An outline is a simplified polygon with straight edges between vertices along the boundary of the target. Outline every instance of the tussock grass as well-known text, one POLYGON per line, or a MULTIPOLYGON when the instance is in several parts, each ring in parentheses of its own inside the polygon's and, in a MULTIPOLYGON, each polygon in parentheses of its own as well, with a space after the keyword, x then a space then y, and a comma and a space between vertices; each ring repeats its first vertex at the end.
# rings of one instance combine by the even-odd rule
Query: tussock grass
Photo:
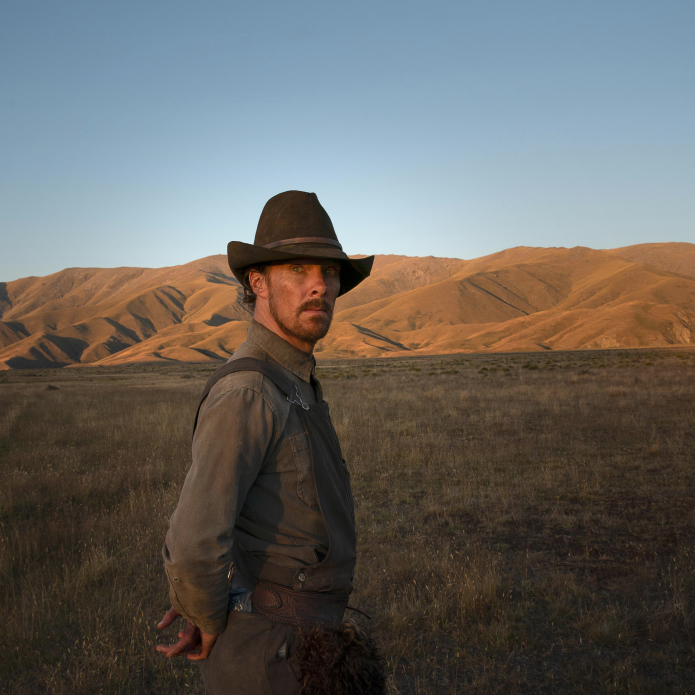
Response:
POLYGON ((60 374, 59 388, 46 391, 41 379, 11 376, 0 392, 0 462, 3 478, 0 506, 0 576, 5 626, 2 637, 4 658, 0 670, 0 690, 13 693, 176 692, 188 684, 198 689, 198 677, 182 664, 163 664, 152 652, 156 619, 166 602, 160 567, 159 550, 168 515, 173 508, 188 456, 186 433, 190 436, 190 414, 197 387, 182 389, 179 383, 166 378, 144 383, 140 376, 115 383, 102 377, 88 382, 85 372, 60 374))
MULTIPOLYGON (((353 603, 374 614, 373 626, 385 648, 393 693, 686 693, 695 691, 695 350, 651 350, 405 358, 321 363, 319 372, 353 478, 359 533, 359 558, 353 603)), ((4 619, 0 690, 19 693, 149 693, 202 692, 196 667, 183 661, 168 662, 155 655, 156 623, 168 606, 159 551, 188 464, 191 420, 199 391, 211 370, 201 366, 9 372, 0 383, 0 577, 4 619)))

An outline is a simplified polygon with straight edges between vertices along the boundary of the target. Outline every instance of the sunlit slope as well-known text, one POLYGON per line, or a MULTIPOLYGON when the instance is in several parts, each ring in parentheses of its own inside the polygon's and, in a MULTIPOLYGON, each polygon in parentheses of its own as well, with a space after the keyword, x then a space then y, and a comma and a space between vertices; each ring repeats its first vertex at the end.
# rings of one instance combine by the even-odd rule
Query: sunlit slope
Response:
POLYGON ((574 349, 596 347, 627 347, 695 343, 695 280, 640 263, 635 263, 608 252, 579 247, 572 249, 517 249, 469 262, 455 275, 438 283, 342 311, 336 317, 336 331, 331 331, 321 346, 323 356, 350 356, 345 322, 361 333, 368 331, 372 337, 369 350, 363 342, 352 354, 374 356, 396 350, 443 352, 490 350, 574 349), (374 335, 380 336, 389 344, 375 344, 374 335))
POLYGON ((675 273, 695 276, 695 244, 680 242, 669 242, 665 243, 642 244, 619 248, 611 250, 611 253, 628 260, 652 266, 664 270, 675 273))
MULTIPOLYGON (((612 250, 519 247, 474 260, 377 256, 372 277, 337 302, 333 325, 327 337, 317 345, 317 357, 371 357, 389 354, 567 349, 695 344, 695 274, 691 270, 695 244, 644 244, 612 250)), ((14 368, 158 361, 225 361, 244 340, 250 315, 241 303, 242 289, 229 271, 225 257, 220 255, 171 268, 70 269, 42 278, 27 278, 0 285, 0 368, 14 368)))
MULTIPOLYGON (((10 367, 56 366, 80 363, 95 363, 118 354, 120 360, 128 359, 128 348, 145 343, 169 328, 184 324, 197 327, 201 337, 193 345, 206 341, 205 332, 231 321, 248 320, 248 313, 240 304, 241 288, 229 271, 225 256, 213 256, 182 266, 159 269, 121 268, 113 269, 68 269, 47 277, 23 279, 6 285, 7 302, 0 321, 0 363, 10 367)), ((216 353, 201 346, 203 358, 225 359, 231 352, 216 353)), ((188 339, 177 336, 173 342, 189 343, 188 339)))
POLYGON ((423 258, 415 257, 384 255, 376 257, 371 275, 353 290, 338 299, 336 306, 337 312, 387 297, 406 292, 447 279, 466 265, 467 261, 456 259, 427 257, 423 258))
MULTIPOLYGON (((27 278, 0 286, 0 367, 22 368, 87 364, 115 364, 124 362, 170 360, 181 361, 226 360, 244 339, 250 315, 241 302, 241 288, 230 272, 225 256, 219 255, 199 260, 183 266, 159 269, 126 268, 108 269, 68 269, 44 278, 27 278)), ((408 290, 447 277, 465 262, 457 259, 410 258, 403 256, 384 256, 376 259, 374 275, 359 288, 362 297, 379 297, 408 290)), ((347 331, 356 335, 350 341, 354 347, 362 338, 361 331, 347 331)))
MULTIPOLYGON (((554 307, 571 292, 572 282, 565 269, 555 267, 568 254, 575 255, 574 250, 518 249, 467 263, 458 273, 443 281, 340 312, 336 317, 336 322, 345 322, 377 333, 411 350, 422 349, 444 340, 448 343, 458 340, 487 326, 496 325, 554 307)), ((331 333, 325 340, 324 350, 328 353, 332 337, 331 333)))
POLYGON ((212 360, 228 359, 239 345, 245 340, 249 322, 235 319, 220 326, 213 326, 198 322, 176 324, 164 329, 154 336, 101 360, 99 365, 119 364, 125 362, 150 362, 160 360, 190 362, 204 362, 212 360))

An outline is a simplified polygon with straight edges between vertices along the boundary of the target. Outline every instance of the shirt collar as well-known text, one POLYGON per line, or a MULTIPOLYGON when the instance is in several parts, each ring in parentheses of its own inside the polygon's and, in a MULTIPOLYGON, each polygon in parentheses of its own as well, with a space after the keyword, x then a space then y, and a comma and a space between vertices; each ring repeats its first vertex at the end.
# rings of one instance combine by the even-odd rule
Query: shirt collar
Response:
POLYGON ((315 358, 289 344, 288 342, 255 320, 252 320, 246 337, 254 342, 282 366, 303 380, 309 382, 315 366, 315 358))

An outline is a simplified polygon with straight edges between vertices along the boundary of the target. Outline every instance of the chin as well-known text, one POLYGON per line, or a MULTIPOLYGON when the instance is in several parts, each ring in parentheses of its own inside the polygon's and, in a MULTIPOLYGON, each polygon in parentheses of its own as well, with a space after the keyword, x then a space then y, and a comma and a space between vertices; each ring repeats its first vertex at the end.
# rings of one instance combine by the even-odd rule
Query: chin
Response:
POLYGON ((301 325, 296 326, 295 334, 303 340, 313 341, 317 341, 325 337, 329 329, 331 321, 322 317, 314 317, 306 321, 303 321, 301 325))

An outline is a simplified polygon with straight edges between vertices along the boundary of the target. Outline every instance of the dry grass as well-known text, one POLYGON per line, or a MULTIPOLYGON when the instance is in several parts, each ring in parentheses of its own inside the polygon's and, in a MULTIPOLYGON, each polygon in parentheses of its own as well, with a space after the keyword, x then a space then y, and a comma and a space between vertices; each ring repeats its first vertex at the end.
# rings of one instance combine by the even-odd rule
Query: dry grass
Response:
MULTIPOLYGON (((320 373, 345 453, 352 466, 360 536, 355 602, 371 611, 388 658, 392 689, 400 693, 695 693, 695 351, 661 350, 459 356, 321 363, 320 373)), ((196 666, 156 658, 156 624, 167 604, 158 550, 188 462, 190 419, 208 368, 175 366, 25 372, 0 377, 0 465, 3 476, 0 521, 4 657, 0 670, 0 689, 20 693, 164 693, 201 691, 196 666)))

